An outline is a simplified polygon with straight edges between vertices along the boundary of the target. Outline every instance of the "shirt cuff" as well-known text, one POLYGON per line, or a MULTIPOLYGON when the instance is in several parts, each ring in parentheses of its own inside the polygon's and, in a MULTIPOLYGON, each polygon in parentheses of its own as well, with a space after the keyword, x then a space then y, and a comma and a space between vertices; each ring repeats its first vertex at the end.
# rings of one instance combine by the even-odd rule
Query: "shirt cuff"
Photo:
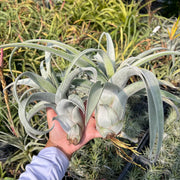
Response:
POLYGON ((52 154, 57 155, 59 157, 60 157, 65 161, 63 161, 65 166, 68 167, 69 165, 69 160, 67 156, 59 149, 56 147, 46 147, 40 151, 38 155, 38 156, 42 157, 40 156, 45 157, 47 157, 51 159, 52 158, 52 154))
POLYGON ((69 165, 69 161, 67 157, 62 151, 55 147, 48 147, 43 149, 42 149, 37 156, 33 156, 31 163, 26 166, 26 170, 25 172, 21 174, 20 179, 25 180, 59 180, 63 178, 67 169, 69 165))

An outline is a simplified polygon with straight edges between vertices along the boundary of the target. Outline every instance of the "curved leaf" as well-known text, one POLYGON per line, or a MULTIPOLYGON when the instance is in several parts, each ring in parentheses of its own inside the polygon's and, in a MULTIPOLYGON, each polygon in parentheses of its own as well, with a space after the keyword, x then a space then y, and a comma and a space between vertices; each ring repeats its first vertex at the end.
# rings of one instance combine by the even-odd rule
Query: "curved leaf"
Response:
POLYGON ((79 107, 84 114, 85 110, 84 104, 82 100, 79 96, 75 94, 70 94, 72 95, 68 96, 68 100, 78 107, 78 109, 79 107))
POLYGON ((110 58, 112 62, 115 62, 115 56, 114 45, 112 41, 112 39, 109 33, 103 32, 100 37, 99 39, 98 48, 99 49, 101 41, 104 35, 106 36, 107 42, 106 40, 107 44, 107 54, 110 58))
MULTIPOLYGON (((52 45, 52 47, 57 47, 63 50, 72 55, 76 55, 80 53, 80 51, 68 45, 58 41, 53 40, 41 39, 35 39, 31 40, 28 40, 24 42, 31 42, 29 43, 36 42, 40 42, 47 43, 52 45)), ((78 66, 83 67, 88 66, 88 64, 94 66, 95 64, 85 56, 79 61, 80 63, 79 62, 78 66)))
POLYGON ((96 81, 98 82, 94 83, 90 90, 87 102, 86 110, 85 119, 85 124, 87 124, 93 112, 94 111, 97 104, 99 100, 103 90, 103 88, 100 81, 96 81))
POLYGON ((38 75, 31 72, 25 72, 21 74, 20 74, 16 79, 14 83, 14 85, 13 92, 15 97, 18 103, 19 101, 19 99, 17 93, 17 86, 19 79, 23 76, 28 76, 29 78, 30 79, 36 84, 40 87, 39 88, 47 92, 55 93, 56 92, 56 88, 48 81, 46 80, 42 77, 38 75))
MULTIPOLYGON (((71 64, 67 70, 66 74, 67 76, 72 69, 74 65, 78 62, 80 58, 88 53, 95 52, 99 52, 99 53, 102 57, 103 58, 106 71, 107 74, 110 78, 114 73, 114 68, 112 63, 109 57, 108 56, 103 50, 99 49, 89 48, 91 49, 87 49, 83 51, 74 58, 71 64)), ((98 74, 101 75, 103 78, 103 74, 102 73, 98 74)), ((94 66, 92 67, 96 68, 96 66, 94 66)), ((97 70, 98 72, 98 69, 97 70)))
POLYGON ((173 93, 166 92, 168 91, 161 90, 161 94, 163 98, 164 97, 171 100, 180 104, 180 97, 177 96, 172 94, 173 93))
POLYGON ((65 97, 68 90, 71 84, 71 83, 76 76, 80 73, 86 71, 91 71, 93 73, 94 77, 93 78, 95 82, 97 78, 97 73, 95 68, 89 67, 85 68, 77 68, 72 71, 72 72, 67 75, 61 84, 58 88, 56 94, 56 103, 60 101, 63 98, 67 98, 65 97))
MULTIPOLYGON (((44 101, 49 103, 45 105, 47 106, 45 107, 50 107, 52 108, 54 106, 48 106, 48 104, 54 104, 55 102, 55 95, 51 93, 45 93, 41 92, 43 93, 35 93, 30 96, 28 96, 30 97, 23 100, 24 101, 19 102, 19 107, 18 112, 20 120, 24 127, 26 131, 30 136, 34 137, 34 135, 42 135, 48 133, 52 128, 49 130, 43 132, 33 128, 29 122, 29 119, 27 118, 31 118, 34 114, 36 111, 35 109, 31 110, 29 116, 26 111, 26 107, 31 103, 35 101, 44 101)), ((42 104, 39 105, 42 107, 42 104)))
POLYGON ((164 51, 162 52, 156 53, 145 57, 140 59, 135 62, 132 63, 133 66, 141 66, 142 64, 146 64, 145 63, 153 60, 160 57, 170 55, 180 55, 180 52, 176 51, 164 51))
POLYGON ((128 96, 137 92, 137 90, 141 90, 145 87, 146 89, 148 100, 149 122, 150 130, 150 158, 152 155, 152 153, 157 134, 158 132, 158 144, 156 153, 159 154, 160 148, 162 143, 163 135, 164 122, 163 109, 162 101, 160 92, 159 83, 153 73, 144 69, 139 69, 138 67, 132 66, 128 66, 121 69, 117 72, 115 74, 109 81, 117 85, 121 88, 121 89, 126 87, 127 82, 132 75, 136 75, 140 76, 144 83, 144 87, 141 82, 141 84, 137 84, 131 85, 131 89, 127 85, 126 92, 127 92, 131 93, 128 96), (140 86, 136 89, 132 90, 133 86, 140 86))

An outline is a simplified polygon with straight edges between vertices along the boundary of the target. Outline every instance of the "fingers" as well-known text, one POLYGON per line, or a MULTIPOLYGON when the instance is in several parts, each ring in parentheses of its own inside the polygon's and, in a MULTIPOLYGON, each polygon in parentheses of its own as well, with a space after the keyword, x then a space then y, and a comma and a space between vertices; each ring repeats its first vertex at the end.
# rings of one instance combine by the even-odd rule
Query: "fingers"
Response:
POLYGON ((52 127, 53 121, 52 121, 54 117, 58 116, 57 115, 55 111, 51 108, 48 108, 46 109, 47 113, 47 120, 49 128, 52 127))
POLYGON ((47 108, 46 111, 47 111, 47 115, 53 115, 53 117, 57 115, 55 111, 51 108, 47 108))
POLYGON ((96 122, 95 118, 91 117, 91 118, 88 123, 86 128, 85 133, 87 131, 88 134, 89 132, 92 136, 92 138, 95 138, 102 137, 98 131, 96 129, 96 122))
POLYGON ((51 108, 48 108, 46 109, 47 113, 47 117, 48 127, 51 128, 54 126, 53 130, 51 130, 55 132, 56 130, 58 134, 58 131, 61 131, 66 134, 64 130, 61 126, 59 122, 57 120, 53 120, 53 118, 57 116, 56 112, 51 108))

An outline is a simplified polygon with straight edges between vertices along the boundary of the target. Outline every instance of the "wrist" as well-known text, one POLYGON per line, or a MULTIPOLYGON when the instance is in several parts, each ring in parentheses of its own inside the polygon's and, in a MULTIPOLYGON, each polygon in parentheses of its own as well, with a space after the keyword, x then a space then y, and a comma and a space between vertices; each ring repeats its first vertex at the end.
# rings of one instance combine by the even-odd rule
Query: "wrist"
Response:
POLYGON ((56 147, 57 148, 65 154, 69 160, 71 159, 72 155, 72 154, 67 152, 61 147, 56 144, 52 143, 49 139, 45 147, 45 148, 48 147, 56 147))

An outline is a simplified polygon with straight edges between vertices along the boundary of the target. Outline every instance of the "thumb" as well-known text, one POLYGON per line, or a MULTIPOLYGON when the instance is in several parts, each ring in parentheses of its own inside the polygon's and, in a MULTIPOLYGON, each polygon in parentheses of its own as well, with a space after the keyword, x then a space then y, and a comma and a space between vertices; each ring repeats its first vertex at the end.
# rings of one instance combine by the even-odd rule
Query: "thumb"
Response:
POLYGON ((47 108, 46 110, 47 116, 47 120, 49 128, 51 128, 53 124, 53 121, 52 121, 55 116, 57 116, 56 112, 51 108, 47 108))
POLYGON ((96 122, 95 118, 91 117, 91 118, 88 123, 86 128, 85 129, 85 134, 88 134, 93 138, 91 139, 95 138, 102 137, 100 133, 97 131, 96 126, 96 122))

